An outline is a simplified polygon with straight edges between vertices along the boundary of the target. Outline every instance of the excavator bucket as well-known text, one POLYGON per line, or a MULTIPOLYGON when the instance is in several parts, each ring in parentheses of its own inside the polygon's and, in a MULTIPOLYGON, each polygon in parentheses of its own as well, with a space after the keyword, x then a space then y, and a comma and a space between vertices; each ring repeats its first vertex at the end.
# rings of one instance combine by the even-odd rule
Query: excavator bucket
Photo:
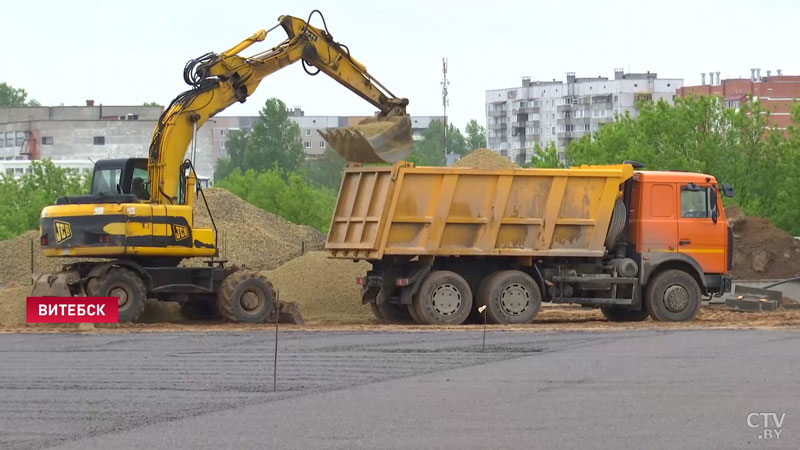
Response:
POLYGON ((398 116, 400 117, 377 118, 369 118, 354 126, 341 128, 332 128, 319 132, 332 148, 349 162, 368 163, 392 163, 408 157, 413 150, 413 143, 411 129, 411 122, 409 116, 398 116))

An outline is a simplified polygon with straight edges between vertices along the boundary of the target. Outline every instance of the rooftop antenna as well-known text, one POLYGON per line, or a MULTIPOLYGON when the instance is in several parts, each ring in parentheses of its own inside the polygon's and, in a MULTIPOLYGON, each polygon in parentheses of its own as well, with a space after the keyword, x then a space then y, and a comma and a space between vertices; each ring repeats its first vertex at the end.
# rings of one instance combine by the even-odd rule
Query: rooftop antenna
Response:
POLYGON ((449 81, 447 79, 447 58, 443 56, 442 61, 442 66, 443 78, 441 83, 442 89, 443 120, 444 124, 443 143, 445 161, 445 165, 447 165, 447 107, 449 105, 448 92, 449 81))

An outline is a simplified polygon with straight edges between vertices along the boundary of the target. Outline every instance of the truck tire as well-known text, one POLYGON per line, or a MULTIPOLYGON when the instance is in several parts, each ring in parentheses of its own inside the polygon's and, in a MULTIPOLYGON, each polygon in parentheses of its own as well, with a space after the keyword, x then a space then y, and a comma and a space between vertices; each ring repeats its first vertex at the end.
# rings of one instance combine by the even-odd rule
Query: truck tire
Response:
POLYGON ((376 304, 376 307, 382 317, 384 322, 392 324, 406 324, 411 323, 412 319, 408 312, 408 308, 403 305, 401 305, 385 302, 380 304, 376 304))
POLYGON ((439 270, 430 272, 421 283, 419 289, 413 298, 413 305, 422 324, 461 325, 467 318, 473 305, 473 295, 468 283, 463 277, 452 271, 439 270))
POLYGON ((272 285, 265 276, 253 271, 240 270, 231 274, 222 281, 218 292, 217 305, 218 312, 226 320, 233 322, 256 323, 264 323, 274 307, 275 295, 272 285))
POLYGON ((701 300, 701 290, 696 280, 689 274, 680 270, 667 270, 658 274, 650 280, 647 287, 645 300, 650 316, 656 321, 689 321, 694 319, 699 311, 701 300))
POLYGON ((408 305, 407 304, 407 309, 410 316, 413 322, 413 323, 422 325, 424 324, 420 318, 419 317, 416 311, 415 305, 413 303, 408 305))
POLYGON ((496 324, 515 324, 530 323, 537 315, 541 306, 541 292, 538 286, 531 276, 521 271, 515 270, 497 271, 485 278, 478 289, 477 302, 486 306, 487 321, 496 324))
POLYGON ((119 306, 118 320, 120 323, 136 321, 144 310, 146 295, 146 288, 141 278, 133 271, 125 268, 118 267, 110 269, 104 276, 95 279, 95 295, 106 297, 117 297, 119 306))
POLYGON ((604 244, 608 250, 612 250, 617 244, 622 236, 627 220, 627 209, 623 201, 618 198, 615 202, 612 212, 612 216, 610 220, 606 238, 604 244))
POLYGON ((369 305, 372 312, 375 318, 380 322, 385 322, 385 320, 378 307, 376 303, 370 302, 369 305))
POLYGON ((637 322, 646 320, 649 315, 647 308, 642 305, 643 307, 638 311, 616 307, 601 307, 601 311, 608 321, 613 322, 637 322))

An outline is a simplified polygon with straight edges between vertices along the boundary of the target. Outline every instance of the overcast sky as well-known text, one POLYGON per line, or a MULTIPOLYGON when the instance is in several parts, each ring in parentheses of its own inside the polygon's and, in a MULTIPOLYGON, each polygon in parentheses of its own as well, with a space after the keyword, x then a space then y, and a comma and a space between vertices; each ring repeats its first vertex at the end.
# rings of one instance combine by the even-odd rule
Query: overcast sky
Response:
MULTIPOLYGON (((800 74, 796 32, 800 1, 670 1, 666 2, 580 1, 393 1, 250 1, 65 1, 43 2, 33 0, 6 2, 2 8, 0 80, 25 89, 44 105, 80 105, 88 98, 104 104, 140 104, 148 100, 165 104, 187 87, 181 78, 185 61, 209 51, 221 52, 261 28, 270 29, 283 13, 305 18, 314 7, 322 10, 333 38, 349 47, 354 57, 366 65, 369 71, 396 95, 410 99, 409 112, 419 115, 441 115, 441 57, 449 58, 450 120, 462 128, 473 117, 485 124, 484 90, 518 86, 523 75, 538 80, 565 79, 565 72, 577 72, 578 76, 612 76, 614 67, 636 72, 653 71, 664 77, 684 78, 686 84, 700 84, 700 72, 721 71, 721 77, 749 77, 751 67, 782 69, 784 74, 800 74)), ((245 104, 229 107, 222 115, 254 115, 269 97, 279 97, 289 106, 301 106, 308 115, 368 115, 374 108, 322 74, 310 78, 297 63, 267 78, 245 104)), ((257 49, 267 49, 286 37, 279 27, 257 49)), ((317 16, 311 24, 322 27, 317 16)), ((244 53, 256 53, 256 45, 244 53)))

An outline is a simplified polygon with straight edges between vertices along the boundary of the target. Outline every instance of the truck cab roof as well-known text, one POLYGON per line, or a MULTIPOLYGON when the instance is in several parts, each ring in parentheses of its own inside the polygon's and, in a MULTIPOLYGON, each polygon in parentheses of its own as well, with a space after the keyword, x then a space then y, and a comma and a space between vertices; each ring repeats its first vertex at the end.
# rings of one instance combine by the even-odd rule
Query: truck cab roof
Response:
POLYGON ((634 179, 641 182, 683 182, 706 183, 716 183, 715 176, 700 173, 677 171, 634 171, 634 179))

